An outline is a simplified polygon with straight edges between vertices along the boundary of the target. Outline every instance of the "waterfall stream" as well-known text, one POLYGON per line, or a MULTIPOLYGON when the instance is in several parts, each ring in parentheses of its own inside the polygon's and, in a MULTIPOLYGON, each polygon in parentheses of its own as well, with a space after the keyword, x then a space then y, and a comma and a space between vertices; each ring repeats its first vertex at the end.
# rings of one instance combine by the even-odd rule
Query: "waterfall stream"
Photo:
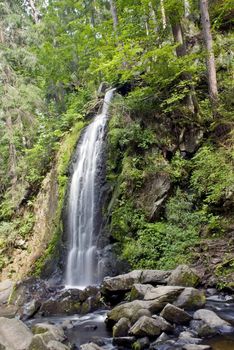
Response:
POLYGON ((102 165, 103 160, 102 153, 105 142, 105 131, 108 118, 108 110, 115 88, 106 92, 101 113, 97 115, 93 121, 86 129, 78 146, 77 158, 73 166, 73 172, 69 191, 68 206, 68 251, 65 280, 66 286, 74 288, 75 287, 83 288, 86 286, 98 283, 98 278, 97 235, 95 222, 98 215, 100 217, 100 204, 98 199, 100 196, 100 186, 98 180, 98 170, 102 165))

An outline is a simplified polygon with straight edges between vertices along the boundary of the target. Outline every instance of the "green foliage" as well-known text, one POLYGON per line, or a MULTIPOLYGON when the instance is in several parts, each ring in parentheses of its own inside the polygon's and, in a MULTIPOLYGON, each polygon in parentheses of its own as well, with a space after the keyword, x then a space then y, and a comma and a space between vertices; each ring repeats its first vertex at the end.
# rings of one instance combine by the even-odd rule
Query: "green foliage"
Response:
POLYGON ((194 189, 198 192, 199 196, 205 197, 205 203, 216 203, 223 199, 228 198, 229 194, 233 191, 234 176, 233 169, 233 155, 222 148, 216 149, 209 145, 205 145, 198 152, 193 159, 194 169, 191 178, 191 183, 194 189))

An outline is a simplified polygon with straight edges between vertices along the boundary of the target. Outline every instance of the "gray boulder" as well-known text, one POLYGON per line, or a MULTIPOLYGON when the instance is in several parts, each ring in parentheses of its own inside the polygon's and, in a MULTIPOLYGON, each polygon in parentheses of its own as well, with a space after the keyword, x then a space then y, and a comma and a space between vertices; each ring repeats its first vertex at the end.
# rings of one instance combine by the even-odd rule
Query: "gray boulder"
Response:
POLYGON ((144 299, 145 294, 150 290, 154 287, 153 286, 149 284, 134 284, 131 290, 130 297, 131 300, 140 300, 144 299))
POLYGON ((208 350, 212 348, 208 345, 200 345, 190 344, 186 344, 188 345, 184 345, 182 349, 185 350, 208 350))
POLYGON ((171 304, 167 304, 164 308, 160 314, 160 316, 161 316, 167 320, 167 321, 178 324, 185 324, 189 322, 192 318, 188 313, 181 309, 171 304))
POLYGON ((123 317, 114 325, 113 330, 113 337, 123 337, 128 335, 128 332, 130 328, 130 323, 128 318, 123 317))
POLYGON ((138 337, 151 336, 156 336, 160 334, 161 334, 162 331, 157 320, 154 319, 146 316, 143 316, 130 328, 129 333, 131 335, 133 335, 138 337))
POLYGON ((191 329, 195 331, 198 335, 198 336, 203 338, 204 337, 208 337, 216 335, 219 332, 216 329, 212 328, 208 325, 202 321, 200 320, 192 320, 190 323, 190 325, 191 329))
POLYGON ((64 332, 62 328, 62 327, 49 324, 45 323, 37 323, 39 324, 35 324, 32 328, 32 331, 34 335, 38 334, 45 335, 49 333, 51 335, 47 338, 51 338, 47 341, 54 340, 59 341, 63 341, 65 338, 64 332))
POLYGON ((48 348, 48 350, 69 350, 69 347, 68 347, 60 342, 56 341, 50 341, 47 346, 48 348))
POLYGON ((151 317, 152 315, 152 313, 147 309, 141 309, 139 310, 132 316, 131 321, 132 324, 136 322, 140 317, 145 316, 151 317))
POLYGON ((146 284, 150 283, 155 284, 166 284, 168 276, 170 275, 170 271, 156 270, 135 270, 126 274, 115 276, 117 277, 106 277, 103 282, 102 286, 102 290, 104 294, 109 292, 110 293, 121 291, 130 291, 134 284, 146 284))
POLYGON ((159 286, 161 287, 153 288, 152 288, 146 291, 146 293, 144 297, 144 300, 151 300, 158 299, 162 300, 166 302, 173 302, 177 297, 184 289, 183 287, 173 286, 159 286))
POLYGON ((200 281, 200 277, 198 275, 195 270, 193 270, 186 265, 180 265, 174 270, 173 270, 169 278, 168 277, 167 285, 174 286, 178 286, 193 287, 197 286, 200 281))
POLYGON ((33 335, 32 334, 30 330, 24 324, 24 323, 19 320, 15 319, 10 319, 2 317, 0 317, 0 343, 4 350, 4 346, 7 350, 23 350, 28 349, 29 346, 32 340, 33 335))
POLYGON ((205 309, 202 309, 198 310, 194 313, 193 318, 196 320, 200 320, 202 321, 212 329, 230 331, 230 332, 234 330, 230 323, 222 319, 214 312, 210 310, 205 309))
POLYGON ((13 290, 14 284, 11 280, 5 280, 1 282, 0 283, 0 304, 3 304, 7 303, 10 296, 13 290))
POLYGON ((80 350, 101 350, 103 349, 96 344, 91 342, 91 343, 84 344, 80 346, 80 350))
POLYGON ((32 341, 28 349, 29 350, 48 350, 48 348, 46 342, 45 343, 43 335, 39 334, 33 336, 32 341))
POLYGON ((203 290, 199 290, 192 287, 187 287, 189 288, 185 288, 183 292, 181 293, 177 299, 173 304, 178 307, 188 309, 188 310, 200 308, 205 305, 206 301, 206 298, 205 293, 203 290))
POLYGON ((151 314, 154 313, 161 311, 165 304, 157 300, 150 301, 146 301, 136 300, 131 302, 118 305, 108 312, 107 317, 107 321, 106 319, 107 324, 112 325, 118 321, 123 317, 127 318, 131 321, 139 311, 140 310, 144 309, 148 310, 151 314))

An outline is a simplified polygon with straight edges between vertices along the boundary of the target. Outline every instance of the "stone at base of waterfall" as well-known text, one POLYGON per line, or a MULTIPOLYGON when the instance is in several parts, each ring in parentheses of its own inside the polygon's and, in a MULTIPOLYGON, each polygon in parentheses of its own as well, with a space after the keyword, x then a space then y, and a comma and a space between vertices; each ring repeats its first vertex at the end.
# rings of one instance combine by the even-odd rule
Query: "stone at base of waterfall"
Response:
POLYGON ((162 300, 166 302, 173 302, 177 297, 184 289, 184 287, 172 286, 160 286, 162 287, 152 288, 147 291, 144 297, 144 300, 151 300, 158 299, 162 300))
POLYGON ((130 328, 130 323, 128 318, 123 317, 114 325, 113 330, 113 337, 123 337, 128 335, 128 332, 130 328))
POLYGON ((29 346, 32 340, 33 336, 30 330, 26 327, 22 321, 15 319, 10 319, 2 317, 0 317, 0 344, 4 350, 4 346, 7 350, 23 350, 28 349, 29 346))
POLYGON ((69 348, 60 342, 54 339, 51 333, 47 332, 46 333, 34 335, 31 343, 28 349, 29 350, 69 350, 69 348))
POLYGON ((98 346, 97 344, 91 342, 91 343, 84 344, 80 346, 80 350, 102 350, 103 348, 98 346))
POLYGON ((205 305, 206 301, 206 298, 205 293, 203 290, 199 290, 192 287, 186 287, 188 288, 184 288, 184 289, 177 299, 173 304, 178 307, 180 308, 184 308, 188 310, 190 310, 200 308, 205 305))
POLYGON ((142 316, 129 330, 129 334, 132 335, 139 337, 144 336, 156 336, 160 335, 163 331, 168 330, 166 331, 171 330, 171 325, 163 319, 159 317, 155 319, 146 316, 142 316))
POLYGON ((124 348, 131 348, 133 343, 136 341, 136 337, 132 336, 127 336, 129 337, 119 337, 113 338, 113 344, 114 346, 118 346, 124 348))
POLYGON ((144 299, 144 297, 147 291, 152 289, 153 287, 152 285, 148 284, 141 284, 135 283, 132 288, 130 293, 130 297, 131 301, 136 300, 140 300, 144 299))
POLYGON ((148 283, 157 284, 167 284, 167 279, 170 275, 170 271, 156 270, 135 270, 125 274, 113 277, 106 277, 102 284, 102 290, 103 294, 124 291, 130 291, 134 284, 150 284, 148 283))
POLYGON ((18 309, 18 307, 13 305, 1 305, 0 308, 0 317, 13 318, 16 316, 18 309))
POLYGON ((179 338, 177 342, 177 343, 182 345, 191 344, 198 344, 202 342, 202 340, 201 338, 197 338, 193 332, 187 331, 185 331, 180 333, 179 338))
POLYGON ((62 328, 62 327, 49 324, 45 323, 38 323, 33 326, 32 329, 33 334, 35 335, 39 334, 40 335, 48 335, 46 336, 51 339, 48 340, 63 341, 65 338, 64 332, 62 328))
POLYGON ((123 317, 125 317, 129 319, 130 320, 135 319, 136 314, 141 310, 144 309, 148 311, 152 314, 161 311, 165 304, 158 301, 159 300, 148 301, 136 300, 134 301, 118 305, 108 312, 107 316, 106 323, 111 326, 118 321, 123 317))
POLYGON ((196 320, 200 320, 204 322, 208 327, 215 330, 219 330, 225 332, 233 332, 234 330, 230 323, 222 319, 214 312, 210 310, 205 309, 202 309, 198 310, 194 313, 193 318, 196 320))
POLYGON ((132 348, 134 350, 142 350, 148 348, 149 348, 150 342, 148 337, 145 337, 137 339, 137 341, 133 343, 132 348))
POLYGON ((27 303, 22 307, 22 311, 20 313, 20 319, 24 320, 23 321, 28 319, 32 317, 32 316, 36 314, 39 309, 41 305, 40 301, 34 300, 31 301, 27 303))
POLYGON ((199 284, 200 280, 200 278, 195 270, 192 269, 186 265, 180 265, 174 270, 173 270, 169 277, 167 281, 167 285, 174 286, 194 287, 195 287, 199 284))
POLYGON ((181 309, 171 304, 167 304, 164 308, 160 314, 160 316, 166 319, 167 321, 178 324, 185 324, 189 322, 192 318, 188 313, 181 309))
POLYGON ((197 333, 199 337, 204 338, 204 337, 208 337, 216 335, 218 332, 219 331, 215 329, 208 326, 207 324, 200 320, 192 320, 190 323, 190 328, 197 333))
POLYGON ((10 280, 6 280, 1 282, 0 283, 0 304, 4 304, 7 303, 10 296, 13 290, 14 283, 10 280))
POLYGON ((185 350, 208 350, 212 348, 208 345, 200 345, 190 344, 186 344, 188 345, 184 345, 182 349, 185 350))

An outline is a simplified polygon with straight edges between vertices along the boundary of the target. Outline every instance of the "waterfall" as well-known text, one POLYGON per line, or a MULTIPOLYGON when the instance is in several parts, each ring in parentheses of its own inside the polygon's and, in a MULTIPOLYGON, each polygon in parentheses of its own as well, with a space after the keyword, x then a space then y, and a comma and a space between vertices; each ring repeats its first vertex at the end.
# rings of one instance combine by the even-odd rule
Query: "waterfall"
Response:
POLYGON ((73 172, 69 189, 67 226, 68 234, 68 251, 65 280, 67 287, 77 287, 81 288, 98 283, 98 268, 97 245, 97 234, 95 224, 96 219, 100 219, 100 204, 98 199, 100 196, 100 185, 98 181, 98 171, 103 162, 102 152, 105 142, 105 133, 109 107, 115 88, 106 92, 101 113, 97 115, 93 121, 86 129, 81 140, 78 145, 76 162, 73 165, 73 172))

